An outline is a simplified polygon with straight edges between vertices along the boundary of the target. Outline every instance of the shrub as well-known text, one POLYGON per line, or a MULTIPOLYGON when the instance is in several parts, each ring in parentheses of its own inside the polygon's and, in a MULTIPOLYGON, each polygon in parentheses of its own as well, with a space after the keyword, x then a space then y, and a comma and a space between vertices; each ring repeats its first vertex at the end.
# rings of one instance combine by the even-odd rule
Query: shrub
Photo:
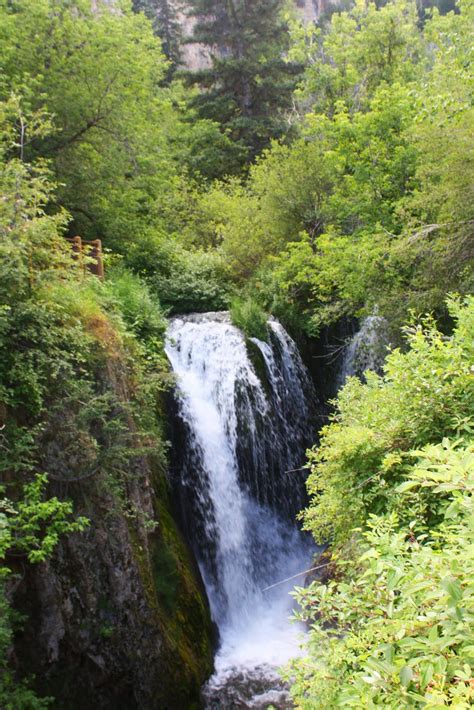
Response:
MULTIPOLYGON (((469 336, 474 310, 474 298, 470 297, 462 303, 452 299, 448 305, 457 323, 451 338, 444 337, 429 318, 418 324, 412 324, 405 330, 409 347, 407 352, 396 349, 387 357, 382 376, 367 372, 367 384, 352 377, 340 393, 336 405, 336 412, 330 425, 323 428, 320 445, 310 453, 311 472, 308 478, 308 490, 314 499, 304 515, 305 525, 320 542, 333 539, 336 544, 346 541, 355 526, 362 525, 369 513, 380 514, 399 507, 394 489, 403 479, 412 462, 411 449, 438 442, 445 436, 455 436, 466 427, 474 406, 474 384, 472 376, 472 344, 469 336)), ((434 512, 428 508, 416 511, 421 523, 429 523, 434 512)), ((403 518, 415 512, 399 510, 403 518)))
POLYGON ((233 324, 242 330, 247 337, 254 337, 266 341, 268 336, 267 324, 268 316, 253 298, 248 297, 244 299, 236 298, 232 301, 230 312, 233 324))
POLYGON ((408 526, 401 527, 396 513, 370 517, 367 530, 363 536, 364 549, 352 577, 346 574, 341 582, 332 581, 325 585, 313 583, 306 589, 296 589, 295 596, 302 608, 298 617, 312 624, 307 658, 295 662, 291 669, 294 680, 292 691, 298 709, 309 710, 344 707, 362 710, 381 706, 395 710, 404 707, 420 707, 433 710, 444 707, 469 708, 474 698, 471 671, 474 649, 472 622, 474 611, 474 553, 472 542, 474 467, 474 446, 466 444, 445 442, 414 453, 418 459, 397 491, 403 501, 409 491, 418 490, 422 496, 427 488, 443 500, 441 522, 429 539, 418 535, 408 526))
POLYGON ((288 671, 297 708, 306 710, 346 707, 362 710, 381 706, 394 710, 404 707, 436 709, 449 706, 462 709, 470 707, 474 698, 471 669, 474 652, 472 622, 474 615, 474 552, 472 544, 474 457, 472 414, 474 404, 472 331, 474 312, 474 297, 452 301, 447 304, 456 324, 451 338, 444 337, 429 318, 406 329, 409 351, 394 350, 387 359, 382 377, 369 372, 366 385, 353 377, 339 394, 335 418, 323 431, 320 449, 311 451, 308 487, 313 499, 303 518, 317 540, 332 540, 331 560, 333 579, 326 584, 313 583, 294 592, 301 608, 296 617, 310 624, 307 657, 296 660, 288 671))
POLYGON ((155 268, 154 273, 149 279, 150 287, 158 296, 163 306, 173 313, 201 312, 226 309, 230 303, 231 289, 229 285, 226 263, 219 252, 195 251, 187 251, 175 246, 167 256, 167 260, 163 264, 163 268, 155 268))

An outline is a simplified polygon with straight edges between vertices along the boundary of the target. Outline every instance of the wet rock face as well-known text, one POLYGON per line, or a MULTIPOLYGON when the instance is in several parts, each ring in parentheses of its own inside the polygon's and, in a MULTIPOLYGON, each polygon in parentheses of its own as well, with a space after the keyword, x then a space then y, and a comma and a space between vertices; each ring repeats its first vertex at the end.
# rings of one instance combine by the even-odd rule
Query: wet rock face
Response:
POLYGON ((23 631, 17 638, 16 655, 22 659, 21 670, 23 674, 35 673, 37 692, 56 696, 56 707, 78 710, 127 708, 181 710, 196 699, 201 684, 211 669, 211 656, 209 639, 210 625, 206 605, 189 569, 185 576, 178 570, 176 583, 179 587, 174 608, 168 608, 159 591, 161 579, 171 573, 167 568, 160 571, 158 561, 166 549, 160 530, 148 536, 113 511, 114 501, 106 496, 99 500, 95 497, 90 529, 85 533, 72 536, 62 542, 49 562, 28 569, 15 594, 15 606, 26 615, 23 631), (182 618, 183 631, 177 631, 176 616, 182 618))
POLYGON ((228 673, 220 677, 220 682, 214 682, 212 678, 203 689, 202 696, 204 705, 206 710, 221 710, 225 708, 232 708, 232 710, 266 710, 270 707, 280 710, 289 710, 294 707, 290 694, 288 685, 284 683, 274 669, 262 664, 250 670, 237 667, 229 669, 228 673))
POLYGON ((93 520, 94 529, 82 536, 72 537, 60 546, 52 560, 29 571, 26 588, 17 593, 17 605, 28 613, 27 625, 17 644, 18 654, 23 660, 28 655, 28 670, 33 670, 40 680, 40 690, 54 694, 60 701, 76 708, 91 707, 92 698, 102 708, 116 707, 119 702, 125 707, 135 707, 143 700, 149 700, 151 679, 142 676, 147 669, 150 657, 158 663, 162 647, 161 635, 145 597, 145 593, 123 521, 111 520, 108 533, 93 520), (146 652, 143 666, 139 663, 142 650, 146 652))
MULTIPOLYGON (((75 512, 91 519, 87 531, 63 538, 50 559, 40 565, 28 565, 18 558, 10 592, 14 606, 24 617, 22 628, 16 636, 12 661, 20 676, 36 675, 34 686, 39 695, 55 696, 55 707, 62 710, 183 710, 199 702, 200 687, 212 670, 212 628, 207 603, 194 562, 173 520, 168 502, 164 475, 144 457, 137 456, 132 459, 124 488, 118 496, 110 476, 101 470, 86 480, 64 482, 64 463, 44 469, 57 473, 62 482, 53 481, 51 495, 73 499, 75 512)), ((126 384, 117 369, 107 377, 117 392, 126 395, 126 384)), ((55 448, 53 459, 57 463, 58 452, 55 448)))

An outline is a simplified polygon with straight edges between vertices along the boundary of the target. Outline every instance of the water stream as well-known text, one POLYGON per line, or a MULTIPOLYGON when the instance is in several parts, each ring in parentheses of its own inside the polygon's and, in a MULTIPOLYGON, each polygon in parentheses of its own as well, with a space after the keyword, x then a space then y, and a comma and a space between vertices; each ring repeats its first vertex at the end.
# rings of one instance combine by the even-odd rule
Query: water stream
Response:
POLYGON ((268 343, 254 338, 247 348, 243 334, 232 325, 227 313, 210 313, 173 318, 168 329, 166 351, 177 379, 176 399, 182 435, 176 454, 177 462, 174 485, 180 505, 182 521, 194 550, 206 588, 213 618, 219 630, 220 644, 215 660, 215 672, 203 691, 206 708, 266 708, 271 704, 280 709, 291 707, 287 690, 278 675, 278 668, 299 652, 302 630, 289 620, 292 602, 288 593, 294 585, 294 580, 264 592, 266 587, 310 567, 312 550, 310 542, 298 530, 294 517, 304 504, 304 473, 301 469, 306 447, 313 442, 314 390, 295 344, 277 321, 268 321, 268 343))
POLYGON ((388 323, 385 318, 375 314, 367 317, 363 320, 358 331, 353 335, 344 351, 341 368, 338 380, 338 385, 343 386, 348 376, 355 376, 363 380, 365 371, 380 372, 389 348, 388 323))

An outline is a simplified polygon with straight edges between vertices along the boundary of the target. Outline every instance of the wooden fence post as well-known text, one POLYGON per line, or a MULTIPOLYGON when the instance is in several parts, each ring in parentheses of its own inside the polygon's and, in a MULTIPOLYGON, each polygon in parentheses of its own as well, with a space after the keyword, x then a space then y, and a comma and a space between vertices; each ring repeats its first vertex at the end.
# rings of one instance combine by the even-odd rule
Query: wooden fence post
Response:
POLYGON ((79 235, 74 237, 66 237, 67 241, 71 244, 73 255, 73 259, 80 262, 80 266, 84 274, 88 270, 102 280, 104 279, 104 269, 103 260, 102 243, 100 239, 88 241, 83 241, 79 235), (93 262, 86 263, 83 256, 90 256, 93 262))

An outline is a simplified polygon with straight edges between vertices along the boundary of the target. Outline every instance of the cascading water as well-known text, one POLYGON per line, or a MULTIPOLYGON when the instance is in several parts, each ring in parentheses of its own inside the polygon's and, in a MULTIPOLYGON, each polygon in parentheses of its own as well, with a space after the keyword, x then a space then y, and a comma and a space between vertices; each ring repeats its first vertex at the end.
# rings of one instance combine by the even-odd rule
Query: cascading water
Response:
POLYGON ((349 376, 356 376, 363 380, 365 371, 371 370, 376 372, 380 371, 386 356, 389 345, 388 338, 388 324, 385 318, 373 314, 362 321, 359 331, 354 335, 345 349, 338 383, 341 387, 349 376))
POLYGON ((251 359, 242 333, 232 325, 227 313, 210 313, 171 319, 168 331, 166 351, 177 378, 177 404, 184 437, 176 453, 180 459, 175 478, 183 523, 196 555, 209 598, 212 614, 220 632, 220 646, 215 663, 215 673, 203 691, 207 708, 266 708, 271 703, 280 708, 290 707, 287 694, 276 673, 276 668, 298 653, 300 630, 290 621, 291 601, 288 593, 295 581, 264 591, 267 586, 305 570, 312 558, 310 544, 295 527, 294 516, 304 503, 304 476, 300 469, 306 448, 313 440, 312 418, 315 401, 314 391, 295 344, 277 321, 268 321, 269 342, 251 339, 251 359))

